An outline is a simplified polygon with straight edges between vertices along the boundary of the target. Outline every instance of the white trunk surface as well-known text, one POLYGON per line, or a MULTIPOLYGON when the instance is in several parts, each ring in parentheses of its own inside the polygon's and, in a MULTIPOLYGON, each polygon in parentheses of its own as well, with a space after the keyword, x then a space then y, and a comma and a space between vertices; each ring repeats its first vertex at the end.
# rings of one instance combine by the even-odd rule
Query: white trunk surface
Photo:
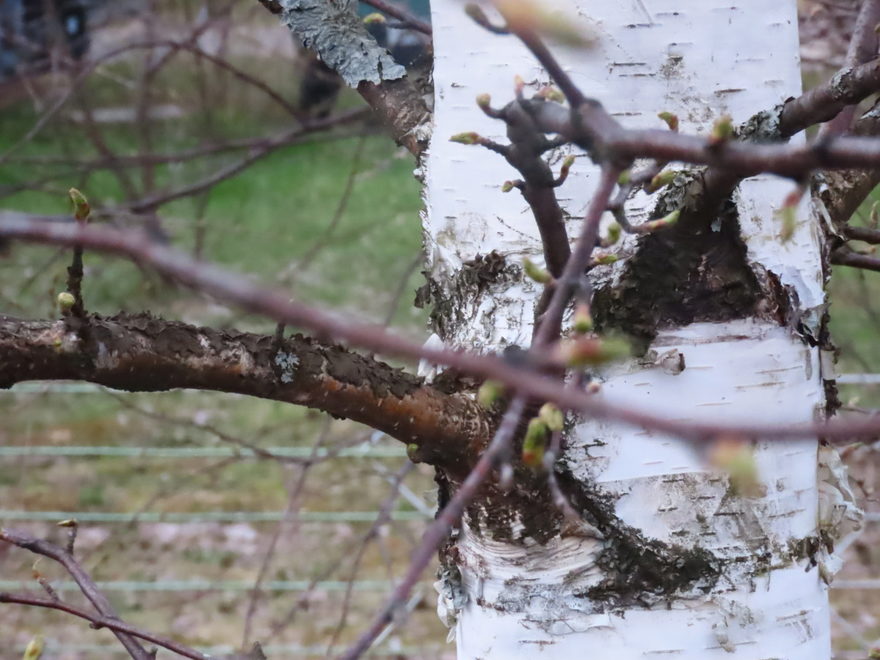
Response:
MULTIPOLYGON (((817 571, 791 554, 788 543, 817 532, 817 441, 759 442, 755 452, 766 495, 751 499, 729 496, 726 478, 712 473, 698 448, 676 439, 620 425, 584 422, 575 429, 566 458, 573 473, 601 485, 615 500, 616 515, 649 537, 686 547, 700 546, 729 561, 708 593, 698 591, 658 603, 605 610, 581 594, 604 577, 595 560, 605 541, 583 536, 564 536, 548 544, 496 542, 464 525, 459 542, 462 581, 467 601, 458 614, 457 639, 459 658, 725 658, 792 658, 820 660, 831 656, 827 588, 817 571)), ((729 113, 737 123, 800 92, 796 0, 578 0, 544 1, 592 24, 599 46, 587 52, 553 48, 585 93, 598 99, 627 126, 664 128, 656 113, 667 109, 680 115, 683 132, 706 132, 716 118, 729 113)), ((525 256, 540 262, 542 253, 533 216, 518 192, 501 193, 501 183, 519 176, 497 153, 447 142, 452 134, 471 130, 506 143, 504 123, 485 117, 475 106, 476 94, 489 92, 496 107, 512 100, 514 75, 542 83, 549 79, 514 37, 492 36, 466 18, 458 1, 433 1, 436 103, 435 126, 427 168, 428 208, 425 224, 430 270, 437 282, 451 281, 473 257, 497 251, 515 265, 525 256)), ((661 332, 652 345, 659 354, 675 348, 685 356, 686 369, 677 376, 635 360, 607 372, 600 396, 684 420, 801 423, 820 417, 824 399, 819 354, 790 329, 765 321, 747 319, 722 323, 700 323, 661 332)), ((771 176, 746 180, 738 194, 739 219, 750 262, 775 274, 796 292, 805 324, 815 329, 823 300, 818 229, 805 211, 793 239, 783 246, 778 238, 780 224, 773 214, 793 185, 771 176)), ((537 290, 533 284, 517 280, 492 286, 487 294, 458 301, 459 322, 443 338, 447 343, 493 350, 508 344, 528 345, 537 290)), ((581 157, 558 197, 572 217, 568 231, 574 238, 597 178, 597 168, 581 157)), ((640 196, 628 208, 633 220, 642 220, 654 201, 640 196)))

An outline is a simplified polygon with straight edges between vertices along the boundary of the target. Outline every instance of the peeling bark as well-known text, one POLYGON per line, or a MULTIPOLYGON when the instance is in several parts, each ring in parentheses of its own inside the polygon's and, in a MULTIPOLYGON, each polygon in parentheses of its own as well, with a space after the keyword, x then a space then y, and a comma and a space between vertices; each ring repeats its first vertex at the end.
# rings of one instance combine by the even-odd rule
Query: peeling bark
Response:
MULTIPOLYGON (((512 491, 487 486, 469 508, 456 539, 446 548, 441 603, 447 622, 455 623, 459 658, 610 657, 626 660, 656 655, 681 659, 781 657, 814 660, 830 656, 830 636, 825 585, 818 569, 828 563, 819 543, 816 439, 774 443, 753 438, 762 491, 751 498, 736 494, 725 475, 712 470, 698 447, 667 435, 588 419, 573 419, 567 428, 565 453, 556 468, 558 483, 584 521, 572 525, 553 507, 540 475, 517 470, 512 491)), ((776 211, 792 185, 762 174, 738 184, 737 173, 690 169, 663 195, 636 194, 625 207, 635 225, 683 207, 680 224, 653 235, 626 237, 613 251, 620 261, 591 269, 595 320, 640 338, 645 356, 593 373, 602 400, 622 405, 632 402, 681 421, 757 421, 776 424, 804 423, 824 414, 824 386, 816 343, 825 309, 820 239, 815 220, 802 208, 791 240, 783 245, 776 211), (673 369, 658 357, 675 355, 673 369)), ((523 199, 501 193, 501 182, 517 175, 497 154, 446 142, 451 135, 471 131, 503 145, 504 125, 473 111, 477 94, 489 94, 499 104, 512 97, 515 73, 528 82, 527 97, 548 80, 529 53, 514 39, 488 35, 445 3, 434 4, 436 125, 427 163, 428 207, 425 228, 432 297, 441 302, 436 328, 447 343, 495 351, 528 341, 540 288, 512 273, 524 256, 540 264, 544 257, 538 228, 523 199), (467 277, 477 255, 495 254, 510 267, 482 287, 467 277)), ((597 49, 585 52, 555 48, 567 73, 627 128, 659 128, 658 111, 676 112, 684 132, 705 134, 723 113, 740 122, 754 116, 741 137, 759 141, 780 140, 778 114, 785 100, 799 93, 795 3, 684 1, 668 11, 649 3, 599 3, 582 0, 574 4, 601 29, 597 49)), ((572 236, 597 181, 597 168, 580 158, 557 193, 572 236)), ((455 477, 440 480, 455 489, 455 477)))

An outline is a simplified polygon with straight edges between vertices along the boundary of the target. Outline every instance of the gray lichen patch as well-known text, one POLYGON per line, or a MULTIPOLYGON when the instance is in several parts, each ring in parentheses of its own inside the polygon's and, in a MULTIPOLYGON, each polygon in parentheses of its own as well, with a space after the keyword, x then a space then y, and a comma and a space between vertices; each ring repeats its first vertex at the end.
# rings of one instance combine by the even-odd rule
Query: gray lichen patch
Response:
POLYGON ((759 143, 777 142, 783 140, 780 130, 780 121, 784 104, 780 104, 771 109, 758 112, 737 127, 735 133, 738 140, 759 143))
POLYGON ((325 64, 336 71, 350 87, 357 87, 361 82, 380 83, 384 80, 396 80, 406 75, 406 70, 395 62, 387 50, 379 46, 365 28, 354 10, 357 3, 346 0, 282 0, 283 20, 290 30, 302 40, 305 46, 317 52, 325 64))
POLYGON ((289 352, 279 351, 275 357, 274 362, 278 369, 279 380, 283 383, 288 384, 293 382, 295 378, 295 374, 300 362, 299 358, 294 354, 289 352))

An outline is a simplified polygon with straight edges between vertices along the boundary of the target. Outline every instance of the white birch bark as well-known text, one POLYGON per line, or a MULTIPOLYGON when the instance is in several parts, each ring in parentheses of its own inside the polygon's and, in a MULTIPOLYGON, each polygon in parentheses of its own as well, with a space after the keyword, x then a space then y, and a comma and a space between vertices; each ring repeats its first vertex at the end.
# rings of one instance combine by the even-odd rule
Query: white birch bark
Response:
MULTIPOLYGON (((830 638, 826 583, 791 544, 817 535, 817 441, 757 441, 755 453, 764 496, 748 498, 730 495, 727 478, 711 471, 697 446, 642 429, 583 421, 573 431, 565 461, 575 477, 602 486, 622 522, 664 543, 706 549, 723 562, 718 580, 693 584, 683 593, 612 607, 583 596, 606 576, 600 560, 609 540, 569 533, 542 545, 529 539, 500 543, 465 521, 458 543, 465 603, 457 615, 458 658, 734 658, 830 658, 830 638)), ((435 50, 435 125, 427 166, 427 211, 424 223, 430 273, 454 302, 444 341, 491 351, 509 344, 528 345, 537 289, 520 278, 503 278, 480 295, 460 285, 462 269, 477 256, 497 251, 511 264, 542 259, 537 229, 529 208, 518 193, 501 193, 501 183, 518 175, 496 153, 448 142, 450 135, 470 130, 505 143, 505 126, 477 111, 473 98, 488 91, 498 107, 513 98, 513 75, 543 83, 549 79, 514 37, 492 36, 469 20, 455 0, 432 2, 435 50)), ((592 24, 599 46, 589 51, 553 48, 584 92, 600 101, 628 127, 664 127, 656 115, 664 109, 679 114, 682 131, 704 133, 722 113, 739 122, 800 92, 796 0, 616 0, 544 1, 592 24)), ((704 322, 662 330, 651 345, 659 354, 674 349, 684 355, 686 370, 676 375, 634 359, 603 374, 601 397, 685 420, 797 424, 820 417, 824 400, 820 354, 792 328, 755 317, 719 323, 704 322)), ((783 245, 774 213, 793 184, 764 175, 744 181, 737 195, 740 228, 754 270, 773 273, 796 294, 797 312, 806 330, 816 332, 824 301, 818 227, 804 210, 792 240, 783 245)), ((570 216, 569 235, 577 236, 579 221, 597 181, 597 167, 581 157, 558 197, 570 216)), ((644 218, 654 201, 641 197, 627 209, 635 222, 644 218)))

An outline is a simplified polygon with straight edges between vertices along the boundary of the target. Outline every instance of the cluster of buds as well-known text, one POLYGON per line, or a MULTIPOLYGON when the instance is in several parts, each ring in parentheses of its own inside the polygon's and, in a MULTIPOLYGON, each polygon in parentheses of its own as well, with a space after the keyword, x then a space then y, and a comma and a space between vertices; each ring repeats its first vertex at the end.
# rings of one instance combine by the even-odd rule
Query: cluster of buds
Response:
POLYGON ((521 457, 524 464, 531 468, 536 469, 542 465, 548 442, 552 433, 563 431, 564 417, 560 409, 552 403, 545 403, 539 411, 538 415, 530 420, 523 440, 521 457))

